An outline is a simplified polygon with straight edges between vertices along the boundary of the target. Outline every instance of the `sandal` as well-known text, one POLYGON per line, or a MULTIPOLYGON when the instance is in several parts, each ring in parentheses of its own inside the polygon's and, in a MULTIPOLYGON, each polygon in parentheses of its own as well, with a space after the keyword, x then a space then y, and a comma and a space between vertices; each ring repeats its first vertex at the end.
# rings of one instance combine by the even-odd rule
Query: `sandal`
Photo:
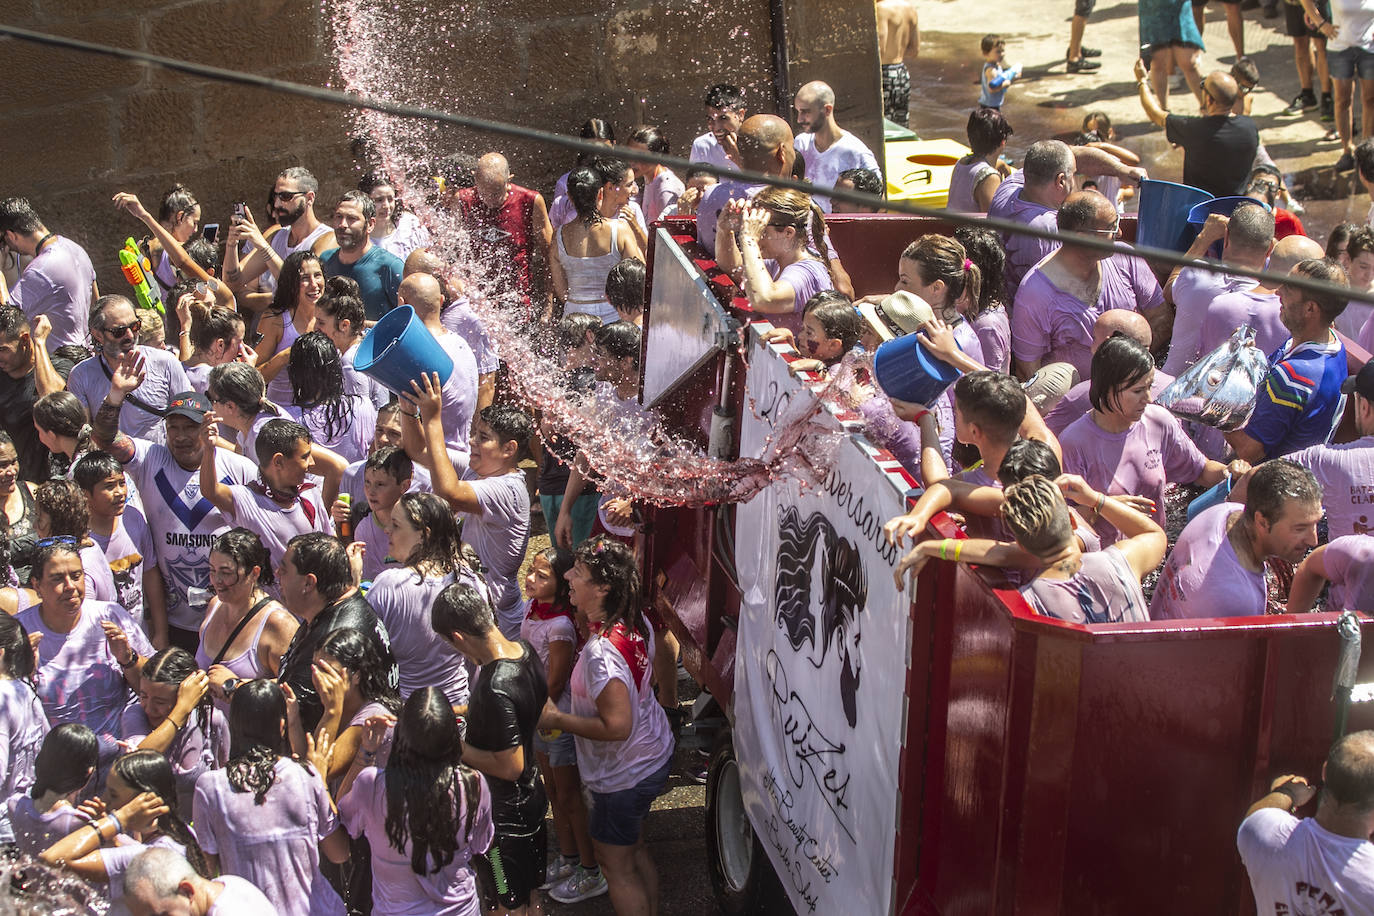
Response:
POLYGON ((1100 69, 1101 65, 1100 61, 1090 60, 1085 57, 1081 57, 1076 60, 1066 60, 1066 69, 1068 73, 1074 73, 1091 72, 1100 69))

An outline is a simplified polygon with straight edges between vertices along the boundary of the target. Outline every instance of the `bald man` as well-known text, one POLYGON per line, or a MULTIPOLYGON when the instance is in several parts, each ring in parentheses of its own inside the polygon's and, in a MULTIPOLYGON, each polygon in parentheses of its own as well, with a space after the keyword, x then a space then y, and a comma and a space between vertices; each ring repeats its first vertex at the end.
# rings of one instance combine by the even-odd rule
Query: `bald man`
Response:
POLYGON ((499 354, 482 321, 470 307, 462 281, 448 264, 430 250, 422 248, 409 253, 405 262, 404 276, 421 273, 434 277, 440 285, 444 302, 440 315, 440 322, 444 328, 460 337, 468 344, 476 360, 479 377, 478 412, 494 401, 495 379, 500 366, 499 354))
MULTIPOLYGON (((794 99, 794 109, 799 132, 794 140, 794 149, 804 160, 806 178, 818 187, 833 188, 840 174, 849 169, 862 168, 882 174, 874 155, 865 144, 854 135, 838 126, 834 115, 835 95, 830 86, 821 81, 811 81, 800 88, 794 99)), ((816 203, 827 213, 832 209, 829 197, 815 196, 816 203)))
MULTIPOLYGON (((1112 309, 1102 313, 1093 325, 1091 353, 1095 353, 1102 343, 1116 333, 1122 333, 1148 348, 1152 346, 1153 337, 1149 322, 1138 312, 1122 309, 1112 309)), ((1044 416, 1045 425, 1057 436, 1070 424, 1087 413, 1091 406, 1089 398, 1090 378, 1084 378, 1074 386, 1044 416)), ((1152 399, 1174 381, 1175 377, 1157 368, 1151 390, 1152 399)))
POLYGON ((530 189, 514 184, 508 162, 500 152, 490 152, 479 158, 473 187, 459 190, 455 198, 462 223, 467 232, 468 263, 482 266, 478 279, 487 294, 498 297, 513 296, 535 317, 548 317, 552 309, 551 286, 548 282, 549 251, 553 231, 543 196, 530 189))
MULTIPOLYGON (((413 307, 417 317, 453 361, 453 370, 442 386, 441 417, 451 457, 464 462, 469 451, 469 441, 472 419, 477 409, 479 390, 479 375, 473 351, 462 337, 447 330, 443 325, 440 318, 444 303, 444 295, 440 282, 429 273, 417 272, 406 276, 400 286, 399 296, 401 303, 413 307)), ((422 432, 418 424, 408 419, 403 425, 404 445, 413 459, 421 460, 425 452, 422 432)))
POLYGON ((1149 120, 1165 129, 1168 140, 1184 149, 1184 183, 1201 189, 1216 196, 1236 196, 1244 194, 1259 143, 1258 127, 1249 116, 1233 114, 1232 110, 1239 95, 1239 88, 1234 78, 1224 71, 1213 71, 1202 81, 1203 111, 1201 116, 1176 115, 1165 110, 1155 95, 1142 61, 1136 61, 1135 72, 1141 104, 1149 120))

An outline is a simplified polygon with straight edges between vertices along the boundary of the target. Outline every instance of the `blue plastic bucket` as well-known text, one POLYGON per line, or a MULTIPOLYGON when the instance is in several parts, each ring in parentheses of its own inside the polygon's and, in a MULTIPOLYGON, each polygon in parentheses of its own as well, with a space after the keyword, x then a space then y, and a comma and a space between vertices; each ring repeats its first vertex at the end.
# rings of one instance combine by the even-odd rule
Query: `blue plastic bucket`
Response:
POLYGON ((1182 184, 1146 179, 1141 182, 1136 243, 1142 246, 1155 247, 1182 252, 1187 250, 1197 233, 1197 227, 1189 223, 1188 218, 1193 207, 1212 199, 1212 195, 1200 189, 1182 184))
MULTIPOLYGON (((1199 232, 1211 214, 1229 217, 1237 207, 1243 203, 1253 204, 1269 210, 1268 205, 1253 198, 1242 196, 1215 197, 1194 206, 1189 210, 1188 223, 1196 227, 1195 232, 1199 232)), ((1218 240, 1207 250, 1206 255, 1214 259, 1221 259, 1223 248, 1223 240, 1218 240)))
POLYGON ((1188 504, 1186 511, 1186 521, 1190 522, 1200 513, 1226 501, 1231 491, 1234 482, 1227 476, 1217 484, 1205 491, 1188 504))
POLYGON ((912 333, 880 344, 874 356, 874 375, 879 385, 888 396, 906 402, 931 406, 962 373, 956 368, 930 354, 921 342, 919 333, 912 333))
POLYGON ((402 305, 386 313, 364 336, 355 355, 354 365, 357 371, 367 374, 397 394, 412 392, 410 381, 418 381, 425 374, 438 372, 441 383, 447 382, 454 368, 452 359, 418 318, 410 306, 402 305))

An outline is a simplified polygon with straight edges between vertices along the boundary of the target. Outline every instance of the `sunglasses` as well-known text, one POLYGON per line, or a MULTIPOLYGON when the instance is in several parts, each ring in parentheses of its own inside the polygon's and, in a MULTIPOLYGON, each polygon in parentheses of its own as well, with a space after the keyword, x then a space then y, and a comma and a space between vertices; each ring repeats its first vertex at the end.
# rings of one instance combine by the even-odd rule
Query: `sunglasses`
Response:
POLYGON ((132 322, 126 325, 112 326, 105 329, 105 333, 112 337, 121 338, 127 333, 132 333, 136 334, 141 328, 142 323, 141 319, 136 319, 132 322))
POLYGON ((57 544, 62 544, 75 545, 79 543, 77 537, 70 535, 62 535, 43 538, 36 541, 34 545, 38 548, 43 548, 57 544))
POLYGON ((309 192, 297 191, 292 192, 286 191, 277 191, 270 195, 271 200, 281 203, 285 203, 299 196, 303 196, 309 192))

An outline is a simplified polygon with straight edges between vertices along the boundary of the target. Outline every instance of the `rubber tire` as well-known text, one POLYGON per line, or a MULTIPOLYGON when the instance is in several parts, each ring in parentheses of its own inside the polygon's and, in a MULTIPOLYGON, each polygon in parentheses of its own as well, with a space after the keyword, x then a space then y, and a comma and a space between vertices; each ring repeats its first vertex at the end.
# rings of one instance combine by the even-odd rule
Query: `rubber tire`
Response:
POLYGON ((730 916, 791 916, 794 912, 759 839, 751 827, 748 832, 752 843, 752 852, 746 879, 738 886, 727 876, 722 862, 720 844, 721 788, 723 780, 738 772, 731 734, 727 729, 719 737, 709 763, 706 787, 706 838, 708 867, 716 899, 722 912, 730 916))

